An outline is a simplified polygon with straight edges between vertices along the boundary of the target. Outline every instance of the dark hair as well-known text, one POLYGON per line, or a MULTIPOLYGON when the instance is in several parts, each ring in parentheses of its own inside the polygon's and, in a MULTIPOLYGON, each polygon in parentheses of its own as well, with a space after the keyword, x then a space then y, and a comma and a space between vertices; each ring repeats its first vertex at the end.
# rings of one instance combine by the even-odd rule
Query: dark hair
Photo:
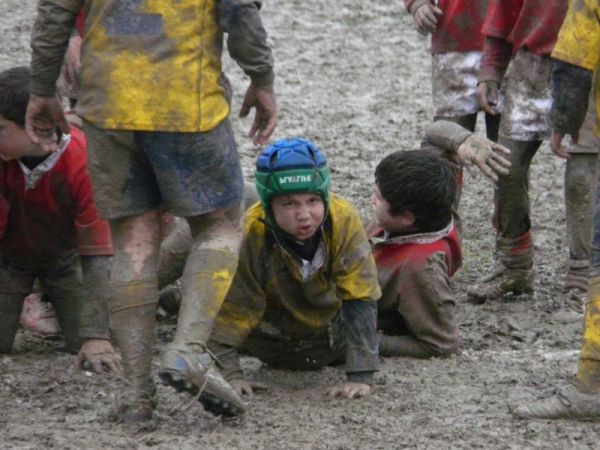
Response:
POLYGON ((378 165, 375 171, 375 181, 380 191, 381 195, 390 205, 388 213, 392 216, 396 216, 406 211, 410 211, 415 217, 415 227, 420 232, 430 232, 442 229, 450 223, 452 215, 452 207, 456 194, 456 182, 453 168, 450 162, 432 151, 424 150, 412 150, 395 152, 385 157, 378 165))
POLYGON ((14 122, 21 127, 25 127, 25 118, 26 110, 29 99, 29 89, 30 71, 28 67, 23 66, 11 68, 0 73, 0 116, 7 120, 14 122))

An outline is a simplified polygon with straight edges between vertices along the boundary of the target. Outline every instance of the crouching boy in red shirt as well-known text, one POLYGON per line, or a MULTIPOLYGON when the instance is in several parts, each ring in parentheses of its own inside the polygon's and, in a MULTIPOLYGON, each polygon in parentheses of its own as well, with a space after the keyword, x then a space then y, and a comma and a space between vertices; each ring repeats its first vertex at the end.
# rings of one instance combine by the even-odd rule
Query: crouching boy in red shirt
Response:
POLYGON ((79 351, 79 360, 90 364, 95 371, 102 371, 103 367, 117 371, 119 360, 109 340, 107 301, 109 263, 112 247, 108 224, 100 219, 92 199, 91 185, 88 174, 84 135, 78 130, 73 128, 70 135, 62 135, 57 152, 48 154, 29 138, 24 128, 25 113, 29 97, 29 68, 19 67, 0 72, 0 353, 11 352, 24 299, 31 291, 36 277, 40 282, 42 289, 56 311, 68 351, 79 351))

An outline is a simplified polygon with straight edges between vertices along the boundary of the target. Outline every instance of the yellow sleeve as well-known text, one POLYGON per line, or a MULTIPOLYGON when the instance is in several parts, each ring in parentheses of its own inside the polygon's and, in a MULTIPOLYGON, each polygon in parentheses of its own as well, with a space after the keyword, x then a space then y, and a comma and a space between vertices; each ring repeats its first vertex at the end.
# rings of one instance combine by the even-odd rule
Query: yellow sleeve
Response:
POLYGON ((552 53, 553 58, 566 62, 591 71, 595 70, 600 60, 600 3, 596 0, 571 0, 567 14, 559 33, 557 42, 552 53))

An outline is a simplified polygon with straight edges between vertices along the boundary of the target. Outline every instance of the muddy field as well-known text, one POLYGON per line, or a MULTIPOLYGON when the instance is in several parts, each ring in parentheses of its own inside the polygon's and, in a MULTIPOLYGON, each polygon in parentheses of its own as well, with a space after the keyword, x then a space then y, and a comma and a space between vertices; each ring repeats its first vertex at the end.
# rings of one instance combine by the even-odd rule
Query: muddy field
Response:
MULTIPOLYGON (((596 448, 600 424, 572 422, 518 421, 511 418, 510 406, 551 392, 553 386, 565 382, 575 373, 581 334, 581 316, 560 306, 560 292, 566 254, 564 211, 562 196, 564 166, 544 147, 537 156, 531 175, 537 275, 535 295, 475 307, 467 303, 463 289, 491 266, 493 241, 490 221, 492 188, 484 178, 467 174, 461 210, 464 222, 464 267, 455 279, 460 327, 464 343, 462 355, 446 360, 421 361, 394 357, 383 361, 374 393, 369 399, 350 401, 327 399, 326 388, 344 379, 341 370, 330 368, 319 372, 293 373, 262 367, 256 359, 244 360, 248 375, 267 382, 272 390, 249 399, 249 414, 237 422, 224 422, 204 412, 200 405, 161 387, 156 419, 144 427, 115 424, 113 416, 117 379, 72 369, 74 357, 60 352, 61 342, 48 342, 20 333, 15 354, 0 357, 0 449, 20 448, 101 449, 113 448, 370 449, 420 448, 596 448)), ((378 160, 393 150, 415 148, 431 114, 429 57, 426 39, 417 34, 400 1, 306 0, 271 0, 264 5, 263 16, 275 52, 280 121, 275 137, 302 135, 315 140, 326 153, 333 168, 334 190, 354 201, 367 219, 373 168, 378 160)), ((0 19, 0 69, 29 62, 28 40, 34 13, 35 0, 2 0, 0 19)), ((244 135, 251 122, 233 118, 246 173, 250 174, 257 151, 244 135)), ((235 87, 234 107, 237 112, 247 82, 241 72, 228 58, 225 67, 235 87)), ((157 336, 157 354, 172 332, 172 324, 162 324, 157 336)))

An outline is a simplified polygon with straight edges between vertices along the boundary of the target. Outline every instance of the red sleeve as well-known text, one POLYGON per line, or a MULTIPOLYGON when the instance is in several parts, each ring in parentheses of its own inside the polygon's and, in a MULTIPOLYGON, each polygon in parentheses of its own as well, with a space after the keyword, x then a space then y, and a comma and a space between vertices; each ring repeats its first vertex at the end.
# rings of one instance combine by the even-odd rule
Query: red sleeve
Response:
POLYGON ((490 0, 487 12, 482 27, 482 34, 486 36, 505 39, 509 36, 517 20, 523 5, 523 0, 490 0))
POLYGON ((87 160, 85 148, 85 139, 83 133, 76 129, 72 129, 72 139, 68 151, 73 160, 70 168, 69 179, 70 186, 76 207, 76 218, 75 222, 77 233, 78 254, 87 256, 106 255, 112 255, 113 251, 109 226, 107 222, 101 219, 93 201, 91 182, 87 170, 87 160))
POLYGON ((485 38, 479 72, 478 81, 488 81, 492 80, 500 83, 503 77, 512 56, 512 45, 503 39, 491 37, 489 36, 485 38))

